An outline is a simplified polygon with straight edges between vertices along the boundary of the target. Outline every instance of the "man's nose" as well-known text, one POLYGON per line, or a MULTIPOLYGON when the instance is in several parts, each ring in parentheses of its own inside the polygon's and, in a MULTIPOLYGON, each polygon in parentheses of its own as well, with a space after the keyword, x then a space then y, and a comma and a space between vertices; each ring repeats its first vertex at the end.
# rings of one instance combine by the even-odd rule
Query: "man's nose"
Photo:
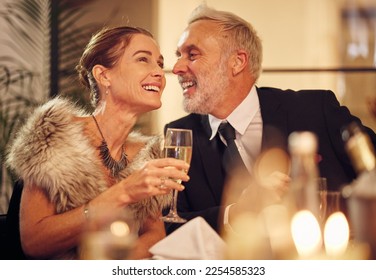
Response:
POLYGON ((178 75, 186 72, 187 70, 187 66, 183 59, 178 59, 173 68, 172 72, 176 75, 178 75))

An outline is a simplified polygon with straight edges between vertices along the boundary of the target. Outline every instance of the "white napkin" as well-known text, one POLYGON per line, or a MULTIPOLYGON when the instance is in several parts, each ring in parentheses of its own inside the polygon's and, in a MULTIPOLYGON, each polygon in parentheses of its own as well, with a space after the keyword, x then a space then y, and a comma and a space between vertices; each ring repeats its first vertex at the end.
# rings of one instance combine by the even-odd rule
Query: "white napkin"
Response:
POLYGON ((222 259, 225 247, 225 243, 221 238, 202 217, 196 217, 188 222, 154 245, 149 250, 153 255, 153 259, 164 259, 207 260, 222 259))

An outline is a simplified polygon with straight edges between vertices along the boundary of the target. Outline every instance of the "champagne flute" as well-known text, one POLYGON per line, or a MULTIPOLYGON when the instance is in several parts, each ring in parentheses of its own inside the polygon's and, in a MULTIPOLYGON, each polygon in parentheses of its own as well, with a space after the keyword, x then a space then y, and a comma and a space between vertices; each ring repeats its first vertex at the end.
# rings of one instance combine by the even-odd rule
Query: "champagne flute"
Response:
MULTIPOLYGON (((189 164, 190 164, 192 153, 192 131, 187 129, 168 128, 166 132, 164 146, 164 157, 170 157, 183 160, 189 164)), ((177 199, 178 191, 174 189, 173 192, 173 200, 169 212, 166 216, 161 217, 162 221, 173 223, 185 223, 187 220, 180 217, 177 212, 177 199)), ((176 181, 180 184, 181 180, 176 181)), ((188 169, 183 171, 188 172, 188 169)))

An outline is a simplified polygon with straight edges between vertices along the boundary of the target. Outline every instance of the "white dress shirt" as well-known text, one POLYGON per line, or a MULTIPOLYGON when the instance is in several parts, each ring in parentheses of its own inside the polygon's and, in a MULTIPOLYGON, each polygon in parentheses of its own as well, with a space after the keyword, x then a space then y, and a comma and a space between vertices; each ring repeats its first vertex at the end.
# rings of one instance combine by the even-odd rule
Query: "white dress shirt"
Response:
MULTIPOLYGON (((234 127, 236 136, 235 142, 237 146, 242 159, 249 172, 251 172, 253 164, 259 155, 261 150, 262 132, 262 118, 261 116, 259 100, 255 86, 253 86, 250 92, 240 105, 228 116, 226 120, 219 119, 211 115, 208 116, 210 125, 212 130, 211 141, 217 133, 219 126, 223 121, 227 121, 234 127)), ((222 141, 226 144, 224 139, 221 137, 222 141)))

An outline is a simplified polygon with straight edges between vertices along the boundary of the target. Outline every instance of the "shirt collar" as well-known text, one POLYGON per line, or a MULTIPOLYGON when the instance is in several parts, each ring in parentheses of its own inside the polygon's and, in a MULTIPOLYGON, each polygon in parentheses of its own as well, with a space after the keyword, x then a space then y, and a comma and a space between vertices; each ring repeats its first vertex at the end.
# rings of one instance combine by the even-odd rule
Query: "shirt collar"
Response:
POLYGON ((219 125, 224 121, 228 121, 234 128, 237 132, 243 135, 259 109, 260 105, 259 104, 259 100, 255 86, 253 86, 249 93, 243 101, 234 110, 227 118, 227 120, 219 119, 209 114, 208 117, 212 132, 210 139, 211 141, 217 133, 219 125))

